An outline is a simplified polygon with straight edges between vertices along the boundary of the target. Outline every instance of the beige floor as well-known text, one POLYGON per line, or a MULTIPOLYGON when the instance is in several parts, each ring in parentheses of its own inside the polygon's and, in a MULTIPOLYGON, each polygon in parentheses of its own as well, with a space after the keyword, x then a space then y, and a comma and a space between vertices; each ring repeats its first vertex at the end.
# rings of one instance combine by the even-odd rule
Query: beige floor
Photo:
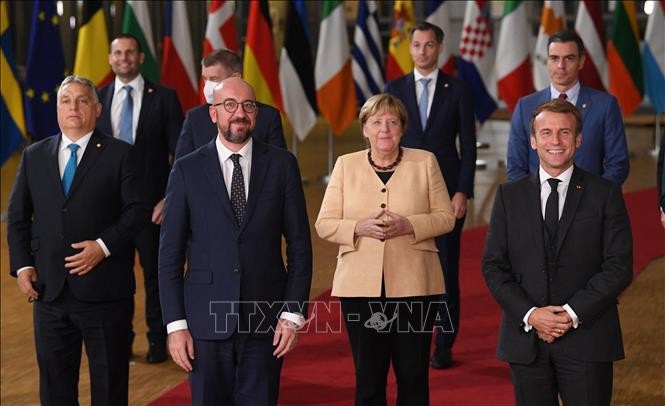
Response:
MULTIPOLYGON (((615 364, 614 405, 665 405, 665 279, 665 259, 661 258, 650 265, 622 296, 621 313, 627 359, 615 364)), ((6 224, 3 220, 0 234, 1 354, 0 402, 4 405, 38 405, 38 374, 34 352, 31 307, 16 288, 15 280, 8 275, 8 256, 6 244, 6 224)), ((184 379, 186 375, 170 362, 151 366, 144 361, 147 345, 144 334, 146 329, 142 317, 144 295, 139 276, 136 299, 137 313, 135 324, 137 335, 134 350, 137 356, 130 368, 130 403, 137 405, 145 404, 184 379)), ((479 134, 479 140, 489 143, 491 148, 479 150, 479 158, 486 161, 486 169, 477 171, 475 187, 476 198, 471 203, 465 227, 473 227, 488 223, 495 189, 505 178, 505 171, 502 165, 505 150, 507 122, 493 122, 486 124, 479 134)), ((316 218, 325 187, 320 178, 327 173, 327 135, 324 125, 320 123, 309 137, 297 149, 303 177, 307 182, 305 187, 310 223, 316 218)), ((649 152, 652 142, 653 128, 635 127, 629 129, 628 136, 631 153, 631 174, 624 187, 624 191, 632 191, 655 186, 655 158, 649 152)), ((314 253, 314 277, 312 285, 312 297, 330 287, 337 248, 313 235, 314 253)), ((355 125, 342 136, 334 139, 335 156, 363 148, 364 144, 355 125)), ((5 213, 18 159, 16 155, 2 168, 0 207, 5 213)), ((85 360, 81 371, 80 400, 83 405, 90 403, 87 369, 85 360)), ((654 202, 654 221, 658 221, 654 202)))

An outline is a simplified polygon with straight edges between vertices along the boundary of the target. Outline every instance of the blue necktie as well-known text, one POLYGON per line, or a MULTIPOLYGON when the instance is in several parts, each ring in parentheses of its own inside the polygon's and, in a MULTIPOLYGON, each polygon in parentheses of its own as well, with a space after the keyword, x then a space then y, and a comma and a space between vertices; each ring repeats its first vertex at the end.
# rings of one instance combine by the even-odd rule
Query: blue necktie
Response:
POLYGON ((120 116, 119 137, 121 140, 126 142, 133 145, 133 135, 132 131, 133 127, 133 103, 132 92, 133 88, 129 85, 126 85, 121 89, 126 90, 127 94, 121 112, 120 116))
POLYGON ((431 79, 422 78, 418 80, 423 86, 423 90, 420 97, 419 104, 419 109, 422 128, 423 130, 426 128, 427 120, 427 111, 429 95, 428 85, 431 79))
POLYGON ((66 197, 70 189, 71 185, 73 181, 77 166, 77 150, 79 149, 79 145, 73 143, 68 146, 71 152, 69 159, 67 162, 63 175, 62 181, 63 185, 63 189, 66 197))

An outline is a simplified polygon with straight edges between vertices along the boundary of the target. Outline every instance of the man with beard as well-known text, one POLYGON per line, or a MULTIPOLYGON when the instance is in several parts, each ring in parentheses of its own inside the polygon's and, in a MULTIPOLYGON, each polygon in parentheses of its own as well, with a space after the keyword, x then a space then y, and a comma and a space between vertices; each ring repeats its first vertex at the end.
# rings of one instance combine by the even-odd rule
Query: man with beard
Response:
POLYGON ((218 129, 218 136, 206 145, 176 161, 167 188, 159 257, 160 300, 167 330, 169 351, 176 364, 188 371, 193 404, 249 404, 272 405, 277 404, 280 372, 283 356, 296 346, 297 328, 303 325, 311 279, 312 261, 310 235, 304 195, 297 161, 289 152, 251 138, 258 110, 252 87, 240 78, 232 77, 221 82, 214 90, 210 116, 218 129), (286 241, 287 261, 282 256, 282 236, 286 241))

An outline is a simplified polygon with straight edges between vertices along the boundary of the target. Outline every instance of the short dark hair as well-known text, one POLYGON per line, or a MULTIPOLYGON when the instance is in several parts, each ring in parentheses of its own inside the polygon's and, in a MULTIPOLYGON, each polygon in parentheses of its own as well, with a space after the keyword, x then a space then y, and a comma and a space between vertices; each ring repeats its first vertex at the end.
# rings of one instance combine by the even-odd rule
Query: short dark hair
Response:
POLYGON ((554 43, 558 43, 575 42, 577 46, 578 50, 578 56, 581 58, 584 54, 585 48, 582 40, 580 36, 574 31, 567 30, 558 32, 549 37, 547 45, 548 54, 549 56, 549 48, 550 44, 554 43))
POLYGON ((139 53, 143 53, 143 49, 142 45, 140 41, 137 37, 132 34, 128 33, 122 33, 120 34, 114 38, 112 42, 118 39, 129 39, 134 40, 134 41, 137 45, 137 49, 139 53))
POLYGON ((219 64, 227 70, 231 74, 236 73, 242 74, 243 63, 239 55, 227 49, 217 49, 212 51, 202 59, 201 63, 205 68, 219 64))
POLYGON ((410 37, 412 38, 415 31, 432 31, 434 32, 437 43, 442 44, 444 37, 444 31, 438 26, 425 21, 421 21, 412 27, 410 31, 410 37))
POLYGON ((535 126, 535 120, 538 115, 544 111, 567 114, 572 114, 575 119, 575 135, 581 134, 582 128, 582 119, 581 114, 577 108, 571 103, 561 99, 556 98, 542 103, 532 112, 530 122, 529 124, 531 136, 535 137, 536 133, 535 126))

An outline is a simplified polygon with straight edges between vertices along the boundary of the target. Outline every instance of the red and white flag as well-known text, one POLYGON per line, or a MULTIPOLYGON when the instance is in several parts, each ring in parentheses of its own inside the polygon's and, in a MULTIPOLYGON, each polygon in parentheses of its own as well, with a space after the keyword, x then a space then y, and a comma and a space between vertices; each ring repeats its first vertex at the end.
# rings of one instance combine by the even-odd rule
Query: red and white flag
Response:
POLYGON ((205 56, 213 50, 223 48, 238 52, 238 41, 234 15, 235 11, 234 1, 225 0, 211 0, 207 22, 203 47, 203 55, 205 56))
POLYGON ((585 46, 585 50, 586 60, 580 74, 580 80, 582 84, 604 91, 608 89, 609 82, 608 77, 606 50, 606 39, 601 7, 603 3, 593 0, 584 0, 579 2, 579 6, 575 24, 575 30, 582 40, 585 46))

